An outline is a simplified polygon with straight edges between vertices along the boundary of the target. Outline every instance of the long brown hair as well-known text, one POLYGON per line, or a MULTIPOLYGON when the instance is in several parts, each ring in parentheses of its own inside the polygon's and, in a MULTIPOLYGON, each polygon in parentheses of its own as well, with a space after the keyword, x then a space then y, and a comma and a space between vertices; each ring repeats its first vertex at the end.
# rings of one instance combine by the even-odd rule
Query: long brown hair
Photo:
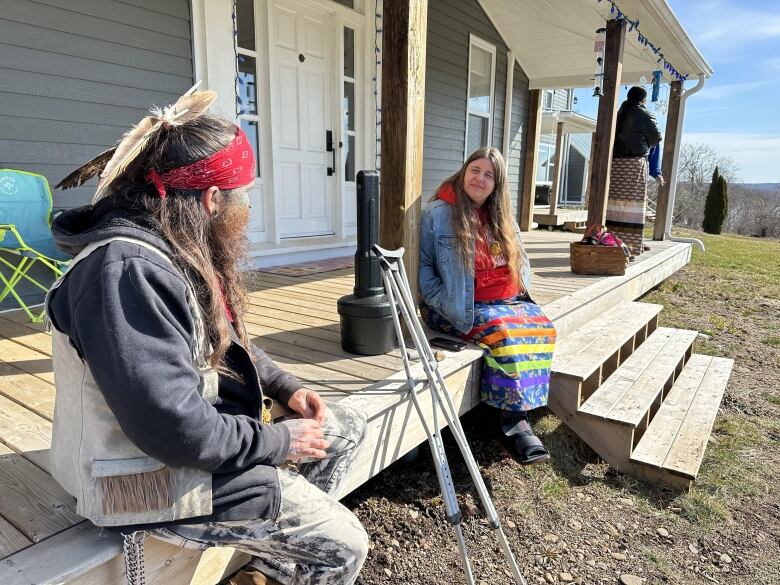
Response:
POLYGON ((521 275, 518 269, 522 254, 516 235, 516 223, 513 217, 510 199, 506 164, 499 150, 492 147, 484 147, 473 152, 458 171, 443 181, 434 194, 433 199, 438 198, 440 190, 447 185, 451 186, 456 195, 456 199, 452 212, 452 223, 456 238, 456 249, 463 265, 471 273, 474 269, 474 243, 484 239, 479 220, 474 210, 473 204, 464 189, 465 176, 468 166, 473 162, 480 159, 488 159, 492 163, 494 174, 494 190, 483 205, 488 211, 488 222, 494 240, 499 246, 507 262, 507 266, 514 280, 520 284, 521 275))
POLYGON ((244 346, 248 348, 247 336, 243 323, 246 293, 240 278, 239 265, 244 257, 244 250, 235 237, 220 237, 220 231, 224 232, 223 216, 230 215, 233 207, 240 204, 239 190, 221 190, 217 200, 220 211, 219 221, 206 215, 201 202, 202 191, 167 188, 167 197, 161 198, 153 185, 144 178, 148 169, 153 167, 161 173, 208 157, 227 145, 235 135, 235 125, 223 118, 206 113, 190 122, 162 129, 155 138, 111 186, 111 194, 96 205, 108 205, 126 210, 136 215, 168 243, 172 251, 172 260, 191 282, 203 317, 207 337, 212 347, 207 359, 210 365, 224 373, 232 373, 223 361, 230 344, 230 326, 227 320, 223 297, 233 316, 235 330, 244 346))

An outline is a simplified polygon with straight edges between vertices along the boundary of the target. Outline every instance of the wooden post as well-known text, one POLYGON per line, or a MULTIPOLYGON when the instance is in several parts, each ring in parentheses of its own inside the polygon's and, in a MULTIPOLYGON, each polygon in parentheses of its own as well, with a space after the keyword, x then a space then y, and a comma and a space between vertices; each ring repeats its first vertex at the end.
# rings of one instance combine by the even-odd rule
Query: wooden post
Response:
POLYGON ((662 171, 664 180, 664 185, 658 188, 657 203, 653 236, 653 240, 663 240, 666 221, 668 214, 674 212, 668 208, 673 160, 677 148, 676 139, 678 126, 683 85, 681 81, 677 80, 671 82, 671 87, 663 145, 662 171))
POLYGON ((564 122, 558 122, 556 129, 554 167, 554 173, 550 196, 550 205, 549 216, 556 216, 557 203, 559 199, 559 193, 562 174, 563 152, 564 134, 563 136, 564 122))
POLYGON ((423 167, 423 140, 427 15, 427 0, 397 0, 384 3, 383 24, 382 75, 381 178, 380 213, 380 241, 383 248, 394 249, 403 246, 406 251, 404 261, 413 290, 413 299, 416 294, 423 167))
POLYGON ((530 231, 533 218, 533 213, 538 155, 541 130, 542 108, 542 90, 538 89, 529 91, 529 98, 528 121, 526 126, 524 139, 526 151, 524 159, 522 193, 518 206, 519 226, 522 231, 530 231))
POLYGON ((604 95, 600 97, 597 119, 597 126, 594 138, 592 169, 589 184, 589 199, 587 225, 601 224, 605 222, 610 173, 616 123, 617 105, 622 72, 622 63, 626 30, 626 21, 609 20, 607 24, 604 64, 604 95))

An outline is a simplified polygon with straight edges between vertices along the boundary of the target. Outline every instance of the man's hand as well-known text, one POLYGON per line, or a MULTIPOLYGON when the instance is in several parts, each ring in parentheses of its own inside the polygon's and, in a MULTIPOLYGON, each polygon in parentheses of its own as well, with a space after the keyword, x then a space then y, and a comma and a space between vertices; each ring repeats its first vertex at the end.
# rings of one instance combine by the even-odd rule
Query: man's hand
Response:
POLYGON ((288 408, 304 417, 306 419, 313 419, 322 425, 326 416, 326 408, 324 402, 317 392, 303 388, 300 388, 292 394, 287 404, 288 408))
POLYGON ((664 179, 662 175, 658 175, 655 179, 659 186, 663 186, 665 183, 664 179))
POLYGON ((319 422, 315 420, 297 418, 282 421, 278 424, 286 426, 290 434, 290 440, 289 449, 285 460, 295 463, 325 458, 326 454, 326 450, 330 443, 325 439, 319 422))

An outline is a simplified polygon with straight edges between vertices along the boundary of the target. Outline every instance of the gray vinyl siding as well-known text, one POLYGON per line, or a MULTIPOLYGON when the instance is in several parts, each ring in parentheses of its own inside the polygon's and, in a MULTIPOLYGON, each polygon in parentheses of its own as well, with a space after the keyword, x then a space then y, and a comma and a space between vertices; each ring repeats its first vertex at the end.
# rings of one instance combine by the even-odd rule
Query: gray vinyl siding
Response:
POLYGON ((529 80, 520 66, 515 64, 513 76, 513 102, 511 114, 510 133, 511 139, 508 160, 508 167, 510 194, 515 210, 522 191, 522 185, 524 170, 524 162, 527 140, 526 127, 528 118, 529 96, 529 80))
MULTIPOLYGON (((441 181, 459 169, 464 160, 468 79, 470 33, 496 47, 496 60, 491 144, 502 149, 507 67, 507 47, 476 0, 430 0, 428 9, 423 179, 423 200, 425 204, 441 181)), ((513 134, 508 164, 512 199, 516 200, 521 177, 525 142, 523 134, 527 119, 528 97, 528 80, 520 68, 516 65, 514 76, 513 106, 511 130, 513 134)))
MULTIPOLYGON (((53 185, 85 161, 114 144, 129 127, 139 121, 152 105, 162 106, 173 101, 193 84, 192 44, 189 0, 3 0, 0 15, 0 166, 44 174, 53 185)), ((60 208, 88 203, 94 191, 94 178, 87 186, 63 192, 54 191, 54 206, 60 208)))

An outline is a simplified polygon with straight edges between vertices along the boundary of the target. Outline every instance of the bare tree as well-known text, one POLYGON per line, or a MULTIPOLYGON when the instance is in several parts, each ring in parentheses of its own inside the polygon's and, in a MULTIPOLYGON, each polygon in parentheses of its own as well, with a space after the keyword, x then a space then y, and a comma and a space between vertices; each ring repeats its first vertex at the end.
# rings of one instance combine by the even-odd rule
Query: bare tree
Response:
POLYGON ((721 175, 725 177, 728 183, 733 183, 737 181, 738 166, 734 160, 727 156, 719 153, 710 146, 702 143, 684 143, 681 148, 678 166, 678 183, 673 214, 673 224, 683 227, 691 227, 698 229, 701 224, 704 214, 704 204, 708 188, 714 169, 718 167, 721 175))

